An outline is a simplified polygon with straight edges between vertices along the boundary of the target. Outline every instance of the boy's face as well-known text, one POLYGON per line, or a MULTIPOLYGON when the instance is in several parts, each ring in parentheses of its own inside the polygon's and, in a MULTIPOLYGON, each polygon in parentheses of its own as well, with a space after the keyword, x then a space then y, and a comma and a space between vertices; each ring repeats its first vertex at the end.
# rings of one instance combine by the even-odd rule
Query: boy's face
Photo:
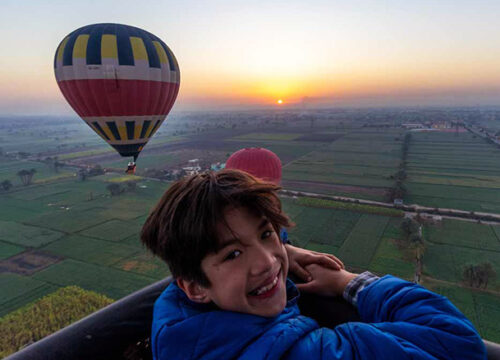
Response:
POLYGON ((275 316, 282 312, 286 304, 286 280, 288 269, 288 260, 285 248, 270 222, 265 218, 254 215, 246 209, 241 208, 228 208, 225 212, 225 219, 230 230, 223 224, 218 224, 218 235, 222 245, 221 250, 214 254, 210 254, 203 259, 201 266, 211 284, 210 288, 205 288, 207 299, 212 300, 220 309, 270 317, 275 316))

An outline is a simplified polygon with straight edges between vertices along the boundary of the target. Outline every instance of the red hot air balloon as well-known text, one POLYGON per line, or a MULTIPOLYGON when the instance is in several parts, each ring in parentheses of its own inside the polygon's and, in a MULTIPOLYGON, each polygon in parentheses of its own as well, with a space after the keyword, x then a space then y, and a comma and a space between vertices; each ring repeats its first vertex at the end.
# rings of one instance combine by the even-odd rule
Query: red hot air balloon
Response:
MULTIPOLYGON (((133 156, 135 161, 143 148, 158 129, 172 107, 179 91, 180 77, 179 67, 173 53, 163 41, 151 33, 135 27, 118 24, 94 24, 77 29, 64 38, 57 48, 54 61, 55 76, 60 89, 69 104, 87 124, 122 156, 133 156)), ((130 163, 129 168, 135 170, 135 163, 130 163)))
POLYGON ((237 151, 230 156, 226 163, 225 169, 238 169, 247 172, 256 177, 278 184, 280 183, 282 175, 282 165, 278 156, 270 150, 263 148, 246 148, 237 151))

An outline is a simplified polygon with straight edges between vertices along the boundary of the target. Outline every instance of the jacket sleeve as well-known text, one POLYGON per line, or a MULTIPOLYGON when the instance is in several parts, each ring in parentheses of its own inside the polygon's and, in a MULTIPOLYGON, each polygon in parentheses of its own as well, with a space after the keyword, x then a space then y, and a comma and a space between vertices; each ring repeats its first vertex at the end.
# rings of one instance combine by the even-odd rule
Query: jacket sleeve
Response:
POLYGON ((420 286, 391 276, 385 276, 362 289, 358 295, 357 303, 362 322, 347 323, 339 326, 332 330, 323 328, 310 333, 295 345, 289 353, 291 359, 298 359, 308 354, 318 354, 313 358, 328 359, 465 359, 471 360, 486 359, 486 352, 483 342, 471 323, 446 298, 427 290, 420 286))

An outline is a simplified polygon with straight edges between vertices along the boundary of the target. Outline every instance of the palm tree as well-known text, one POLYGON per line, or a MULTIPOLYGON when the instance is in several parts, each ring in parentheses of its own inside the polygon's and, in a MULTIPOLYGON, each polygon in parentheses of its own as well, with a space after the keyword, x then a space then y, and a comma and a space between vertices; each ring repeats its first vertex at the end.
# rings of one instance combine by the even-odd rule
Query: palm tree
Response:
POLYGON ((0 185, 1 186, 3 190, 8 191, 13 186, 10 180, 5 180, 1 182, 0 185))

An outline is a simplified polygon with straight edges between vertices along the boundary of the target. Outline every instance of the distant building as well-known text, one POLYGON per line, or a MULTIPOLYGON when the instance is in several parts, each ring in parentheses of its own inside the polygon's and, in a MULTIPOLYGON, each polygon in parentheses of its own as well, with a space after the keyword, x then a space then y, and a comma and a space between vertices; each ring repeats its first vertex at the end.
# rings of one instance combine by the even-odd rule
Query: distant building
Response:
POLYGON ((224 169, 226 164, 224 163, 216 162, 218 163, 211 164, 210 169, 213 171, 218 171, 224 169))
POLYGON ((433 123, 432 128, 437 129, 450 129, 451 127, 451 123, 447 122, 443 121, 445 122, 437 122, 433 123))
POLYGON ((200 170, 201 172, 201 167, 199 166, 187 166, 189 167, 184 167, 182 168, 188 176, 191 175, 199 174, 200 170))
POLYGON ((201 170, 201 168, 199 164, 199 159, 190 159, 192 160, 188 160, 188 166, 181 168, 185 171, 186 175, 192 175, 199 174, 199 173, 201 170))
POLYGON ((408 129, 417 129, 424 128, 424 125, 420 123, 402 123, 401 126, 408 129))

